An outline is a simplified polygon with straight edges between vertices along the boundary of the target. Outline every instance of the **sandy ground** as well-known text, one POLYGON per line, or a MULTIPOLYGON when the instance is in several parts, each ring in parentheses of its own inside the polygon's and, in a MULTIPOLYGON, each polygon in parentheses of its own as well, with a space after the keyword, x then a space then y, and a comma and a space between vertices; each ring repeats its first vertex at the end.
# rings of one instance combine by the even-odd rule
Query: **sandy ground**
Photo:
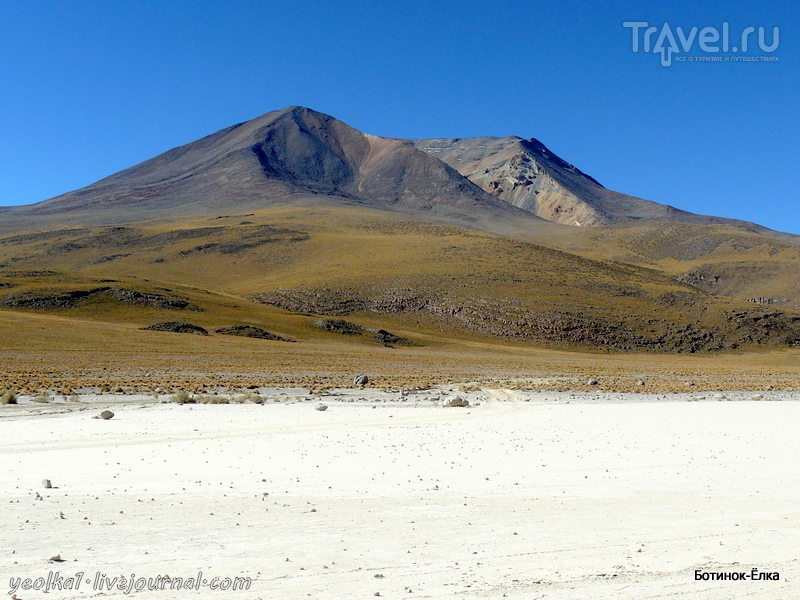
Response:
POLYGON ((81 402, 0 406, 0 490, 2 543, 0 593, 19 598, 143 598, 346 599, 363 598, 670 599, 795 598, 800 594, 800 442, 800 393, 783 392, 704 394, 550 394, 489 390, 458 394, 473 403, 469 408, 444 408, 441 401, 453 393, 396 394, 347 389, 326 397, 310 397, 301 390, 262 390, 266 404, 196 405, 157 403, 146 397, 83 397, 81 402), (92 589, 115 578, 199 577, 201 589, 148 591, 92 589), (83 573, 79 590, 24 590, 21 585, 57 572, 65 579, 83 573), (694 573, 753 573, 778 573, 779 580, 697 581, 694 573), (252 578, 248 591, 210 590, 209 585, 238 577, 252 578), (116 412, 112 420, 91 419, 105 407, 116 412), (313 410, 323 400, 329 409, 313 410))

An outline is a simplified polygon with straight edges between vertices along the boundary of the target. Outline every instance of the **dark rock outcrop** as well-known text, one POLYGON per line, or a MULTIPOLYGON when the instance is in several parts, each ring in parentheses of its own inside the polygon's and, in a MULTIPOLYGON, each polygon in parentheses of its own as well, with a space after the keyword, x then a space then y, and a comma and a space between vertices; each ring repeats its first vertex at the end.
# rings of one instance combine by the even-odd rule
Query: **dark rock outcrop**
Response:
POLYGON ((126 304, 170 310, 201 310, 182 298, 168 297, 163 295, 116 287, 99 287, 86 290, 73 290, 56 294, 30 292, 19 294, 5 295, 0 302, 4 307, 19 309, 52 310, 75 308, 90 300, 106 295, 119 302, 126 304))
POLYGON ((277 335, 258 327, 247 325, 236 325, 217 329, 216 332, 223 335, 229 335, 253 338, 258 339, 270 340, 288 342, 294 342, 295 340, 288 339, 277 335))
POLYGON ((153 324, 149 326, 140 328, 142 330, 177 333, 205 335, 204 336, 209 335, 208 331, 202 327, 181 321, 175 322, 161 322, 153 324))
MULTIPOLYGON (((663 319, 649 319, 647 331, 621 320, 583 310, 571 311, 557 307, 543 309, 525 306, 522 298, 491 299, 471 299, 415 290, 406 295, 400 292, 380 292, 362 298, 349 291, 303 290, 296 292, 285 290, 280 295, 282 302, 272 295, 270 303, 291 310, 296 293, 305 308, 322 315, 329 304, 327 293, 336 297, 347 296, 365 312, 374 314, 417 315, 432 319, 442 324, 484 335, 517 341, 551 342, 560 346, 570 345, 628 351, 637 350, 689 353, 735 349, 748 344, 787 346, 800 345, 800 316, 784 311, 766 311, 760 307, 722 314, 723 322, 697 319, 690 322, 678 323, 663 319), (318 305, 309 302, 313 298, 320 300, 318 305)), ((702 298, 684 291, 674 291, 650 299, 655 305, 692 309, 701 306, 702 298)), ((369 330, 340 318, 319 319, 316 326, 347 335, 362 335, 369 330)), ((377 329, 374 338, 387 344, 397 343, 389 332, 377 329)))
POLYGON ((357 324, 340 319, 328 318, 330 319, 319 319, 312 325, 316 328, 331 332, 337 333, 343 335, 361 335, 365 330, 363 327, 357 324))

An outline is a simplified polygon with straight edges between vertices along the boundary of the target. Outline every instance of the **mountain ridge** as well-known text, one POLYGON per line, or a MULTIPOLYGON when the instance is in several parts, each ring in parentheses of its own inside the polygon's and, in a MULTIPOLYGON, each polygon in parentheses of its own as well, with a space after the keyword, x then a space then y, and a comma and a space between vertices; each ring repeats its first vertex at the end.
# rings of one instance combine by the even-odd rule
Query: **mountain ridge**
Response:
POLYGON ((423 150, 438 157, 489 193, 549 221, 568 225, 591 226, 611 225, 636 220, 649 220, 709 224, 728 224, 771 235, 772 230, 754 223, 736 219, 694 214, 669 205, 660 204, 608 189, 592 177, 553 153, 536 138, 524 139, 517 136, 509 136, 504 138, 489 137, 469 138, 436 138, 408 141, 423 150))
MULTIPOLYGON (((325 253, 343 253, 351 239, 358 251, 346 268, 372 274, 359 280, 361 286, 387 274, 374 271, 377 258, 371 245, 385 242, 357 227, 335 234, 328 221, 359 221, 365 217, 384 222, 373 231, 396 230, 400 221, 408 231, 425 231, 425 235, 392 238, 419 243, 407 257, 414 269, 436 273, 432 286, 438 285, 444 255, 457 246, 439 244, 452 226, 558 250, 593 260, 584 277, 613 279, 602 264, 631 265, 707 293, 793 310, 800 309, 800 287, 791 283, 798 280, 800 238, 741 221, 697 215, 605 189, 598 181, 553 153, 539 140, 515 137, 400 139, 365 134, 328 115, 296 105, 221 130, 102 179, 89 186, 34 205, 0 209, 0 265, 7 269, 102 272, 105 279, 122 272, 168 282, 175 278, 173 270, 186 268, 199 283, 232 292, 244 263, 282 264, 290 259, 297 262, 307 281, 316 280, 323 289, 326 277, 341 292, 348 280, 333 267, 325 253), (331 244, 313 260, 304 263, 296 254, 310 239, 331 244), (234 278, 208 283, 207 271, 215 264, 234 278), (279 225, 272 218, 292 213, 279 225)), ((579 279, 570 284, 554 270, 541 280, 519 281, 518 272, 531 268, 523 261, 514 263, 517 275, 498 259, 486 274, 482 296, 463 299, 473 310, 510 280, 509 296, 522 298, 566 285, 567 296, 585 284, 579 279)), ((468 264, 454 269, 449 285, 468 288, 475 283, 468 269, 477 266, 482 253, 459 251, 468 264)), ((577 303, 559 298, 576 318, 593 310, 588 296, 577 303)), ((551 253, 528 254, 535 270, 547 271, 551 253)), ((442 305, 429 287, 427 306, 432 310, 458 310, 458 306, 442 305)), ((503 245, 501 255, 514 262, 523 250, 503 245)), ((658 305, 672 291, 649 295, 638 311, 651 301, 658 305)), ((601 318, 610 328, 618 317, 612 310, 601 318)), ((383 302, 384 295, 361 297, 360 303, 383 302)), ((415 275, 409 281, 410 298, 422 280, 415 275)), ((593 301, 596 305, 619 302, 599 295, 593 301)), ((398 244, 385 244, 382 251, 398 254, 398 244)), ((271 291, 254 284, 246 293, 271 291)), ((386 263, 391 278, 400 265, 386 263)), ((630 287, 619 294, 641 293, 630 287)), ((261 266, 252 267, 260 278, 261 266)))
POLYGON ((536 229, 541 220, 559 224, 595 227, 642 220, 731 225, 770 236, 789 236, 746 221, 695 214, 610 190, 551 151, 536 138, 509 137, 400 139, 365 134, 329 115, 300 106, 290 106, 223 129, 104 178, 88 186, 32 205, 0 208, 5 227, 42 223, 86 221, 112 223, 230 210, 246 210, 286 204, 353 204, 437 219, 501 233, 536 229))
POLYGON ((398 140, 368 136, 329 116, 303 107, 289 107, 221 130, 194 142, 173 149, 82 188, 33 205, 6 208, 7 216, 40 218, 65 216, 75 220, 121 222, 184 214, 199 214, 221 210, 251 209, 286 203, 325 201, 373 205, 387 210, 432 216, 464 224, 471 223, 530 221, 536 218, 488 194, 442 162, 398 140))

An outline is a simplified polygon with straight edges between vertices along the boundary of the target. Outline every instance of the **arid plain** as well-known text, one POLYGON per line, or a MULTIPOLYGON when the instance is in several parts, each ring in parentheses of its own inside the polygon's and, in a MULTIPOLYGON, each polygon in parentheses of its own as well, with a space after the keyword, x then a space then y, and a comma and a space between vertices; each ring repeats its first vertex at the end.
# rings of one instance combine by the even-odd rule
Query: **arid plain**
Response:
POLYGON ((0 571, 10 597, 295 598, 790 598, 798 572, 800 474, 795 431, 800 403, 800 243, 796 237, 732 219, 699 216, 608 190, 531 138, 395 140, 365 135, 322 113, 292 107, 225 129, 79 190, 36 205, 0 209, 0 412, 4 551, 0 571), (173 589, 199 573, 209 581, 249 582, 248 589, 173 589), (67 579, 82 572, 80 589, 43 591, 54 572, 67 579))

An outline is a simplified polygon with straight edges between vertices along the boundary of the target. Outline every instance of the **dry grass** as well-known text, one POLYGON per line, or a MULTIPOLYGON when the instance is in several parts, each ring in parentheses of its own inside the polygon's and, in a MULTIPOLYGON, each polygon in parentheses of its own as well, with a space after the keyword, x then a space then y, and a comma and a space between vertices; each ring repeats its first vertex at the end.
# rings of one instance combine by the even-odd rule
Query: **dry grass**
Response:
POLYGON ((221 394, 200 394, 192 395, 185 391, 181 391, 171 396, 170 401, 175 403, 182 404, 196 403, 199 404, 240 404, 248 402, 258 404, 263 404, 263 399, 256 393, 237 394, 233 396, 221 394))
POLYGON ((258 391, 253 391, 241 394, 235 395, 232 399, 233 402, 238 403, 243 403, 264 404, 264 398, 259 395, 258 391))
POLYGON ((232 400, 229 397, 217 395, 212 395, 205 394, 196 397, 196 402, 204 404, 230 404, 232 400))
MULTIPOLYGON (((144 239, 163 239, 157 248, 128 241, 123 277, 118 276, 124 263, 97 263, 94 248, 85 242, 104 235, 101 229, 66 233, 43 244, 36 236, 30 243, 0 244, 0 259, 19 259, 14 271, 0 272, 0 279, 13 285, 14 295, 56 295, 110 284, 143 293, 183 298, 203 311, 190 313, 192 322, 209 330, 244 322, 301 342, 369 329, 388 330, 416 344, 424 341, 421 336, 445 334, 447 338, 485 340, 487 336, 570 349, 586 343, 592 347, 690 349, 683 327, 721 330, 711 343, 702 338, 692 350, 703 349, 731 336, 739 336, 745 344, 751 331, 740 332, 726 316, 733 310, 752 310, 751 304, 716 298, 652 271, 589 260, 562 252, 464 229, 416 222, 394 222, 374 213, 321 211, 325 214, 268 213, 282 228, 295 227, 308 232, 307 240, 273 242, 241 253, 187 252, 203 239, 174 235, 176 231, 198 231, 201 221, 185 221, 183 230, 146 227, 135 228, 144 239), (251 295, 283 289, 310 302, 291 310, 297 314, 251 302, 251 295), (342 298, 380 308, 358 311, 345 320, 319 319, 301 313, 322 312, 342 298), (66 244, 78 249, 67 252, 49 252, 66 244), (168 257, 164 262, 153 263, 155 251, 168 257), (565 323, 550 327, 563 316, 565 323)), ((125 303, 103 294, 69 308, 50 310, 49 314, 140 326, 184 317, 186 312, 125 303)), ((246 232, 231 226, 216 234, 219 244, 232 243, 246 232)), ((364 335, 362 343, 375 342, 364 335)))
POLYGON ((196 403, 197 401, 196 397, 192 396, 188 392, 184 391, 179 391, 170 398, 170 401, 175 403, 182 404, 196 403))
MULTIPOLYGON (((41 395, 52 389, 135 387, 160 388, 167 397, 180 390, 228 390, 227 397, 248 387, 299 386, 317 390, 335 387, 351 387, 354 375, 365 372, 370 378, 369 387, 384 389, 425 389, 434 385, 457 386, 469 381, 471 387, 515 387, 527 389, 593 389, 648 392, 685 391, 684 381, 695 381, 694 390, 744 389, 749 390, 800 388, 800 352, 796 349, 761 352, 685 355, 583 353, 551 350, 520 344, 504 344, 439 335, 424 335, 425 346, 389 348, 363 344, 349 336, 330 334, 330 338, 308 339, 294 345, 228 336, 161 336, 157 343, 146 333, 126 325, 59 316, 0 311, 0 327, 10 332, 4 354, 0 354, 0 389, 25 390, 25 395, 41 395), (585 385, 590 377, 601 383, 593 388, 585 385), (647 385, 635 386, 640 379, 647 385)), ((419 335, 415 331, 401 331, 400 335, 419 335)))
MULTIPOLYGON (((133 244, 123 249, 82 244, 103 229, 59 233, 57 238, 0 243, 0 262, 15 265, 0 271, 0 294, 85 289, 106 284, 184 298, 204 311, 191 313, 191 321, 207 329, 245 323, 298 340, 295 344, 226 336, 175 336, 137 330, 148 323, 179 318, 181 312, 124 304, 104 296, 75 308, 47 312, 0 309, 0 329, 4 342, 0 362, 0 389, 15 388, 29 395, 94 386, 104 391, 161 388, 166 394, 181 390, 245 389, 250 386, 299 385, 315 390, 352 385, 353 376, 366 372, 375 388, 407 389, 472 382, 471 386, 543 389, 580 389, 590 377, 600 380, 595 389, 639 390, 635 381, 646 380, 645 391, 683 390, 685 380, 695 380, 696 389, 794 387, 800 375, 799 352, 793 349, 680 356, 655 354, 579 352, 567 345, 543 349, 538 341, 504 340, 465 328, 460 321, 417 311, 352 314, 346 320, 366 329, 386 329, 415 343, 412 347, 385 348, 362 336, 345 336, 313 327, 319 315, 292 314, 280 309, 250 302, 250 294, 281 289, 340 290, 374 297, 419 290, 445 300, 448 305, 498 306, 533 312, 549 309, 576 311, 650 335, 648 321, 724 323, 723 311, 752 305, 713 297, 670 280, 658 271, 602 263, 487 234, 369 211, 277 209, 257 213, 249 221, 305 232, 309 237, 293 242, 279 240, 238 253, 193 251, 203 240, 169 236, 169 231, 219 224, 202 216, 166 224, 136 224, 144 240, 163 234, 160 245, 133 244), (659 300, 678 293, 690 295, 694 305, 669 305, 659 300), (98 257, 129 252, 130 256, 100 263, 98 257), (74 243, 74 251, 47 252, 57 246, 74 243)), ((605 239, 598 241, 591 236, 629 236, 630 232, 581 231, 547 227, 553 236, 539 238, 552 245, 572 244, 583 254, 616 259, 628 250, 605 239)), ((214 244, 236 243, 245 231, 232 227, 214 233, 214 244)), ((667 258, 650 266, 672 272, 667 258)), ((767 249, 754 249, 754 256, 769 255, 767 249)), ((726 258, 740 251, 728 248, 726 258)))

